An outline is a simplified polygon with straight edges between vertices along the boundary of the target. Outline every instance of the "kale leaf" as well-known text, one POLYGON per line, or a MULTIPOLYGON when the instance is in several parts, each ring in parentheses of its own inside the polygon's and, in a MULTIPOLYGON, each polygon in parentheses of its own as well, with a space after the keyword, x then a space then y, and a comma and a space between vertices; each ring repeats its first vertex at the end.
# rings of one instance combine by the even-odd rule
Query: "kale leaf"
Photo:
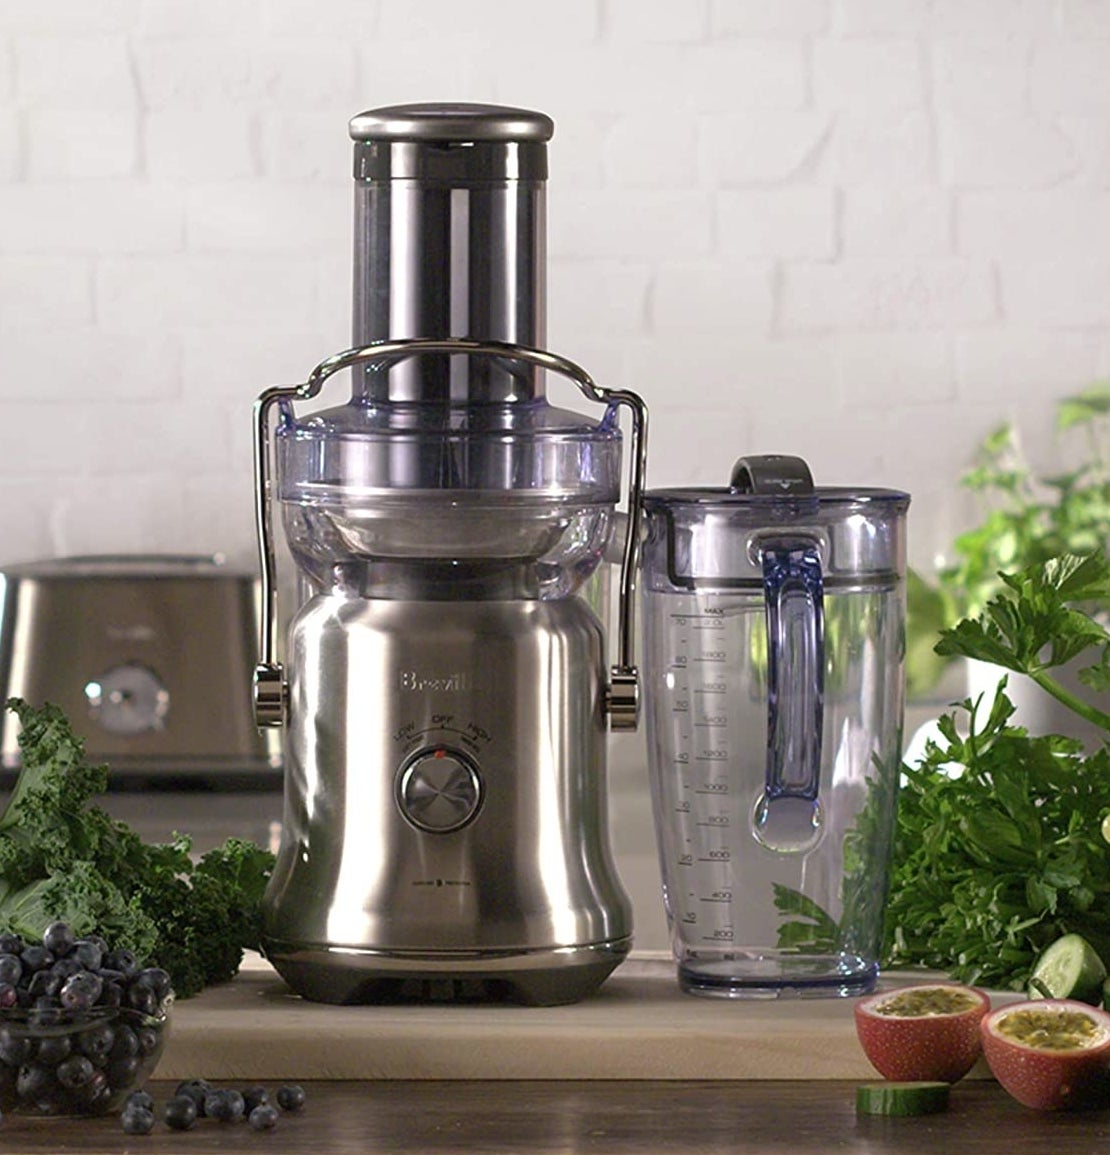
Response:
POLYGON ((37 939, 52 920, 65 919, 80 934, 99 933, 115 947, 126 948, 170 973, 177 997, 189 997, 209 985, 235 976, 245 949, 257 949, 260 935, 259 902, 273 866, 273 854, 251 842, 235 838, 194 861, 190 839, 178 834, 172 842, 145 844, 135 832, 91 801, 107 789, 108 768, 89 763, 62 710, 48 703, 37 709, 16 698, 6 704, 20 719, 21 770, 0 820, 0 927, 37 939))

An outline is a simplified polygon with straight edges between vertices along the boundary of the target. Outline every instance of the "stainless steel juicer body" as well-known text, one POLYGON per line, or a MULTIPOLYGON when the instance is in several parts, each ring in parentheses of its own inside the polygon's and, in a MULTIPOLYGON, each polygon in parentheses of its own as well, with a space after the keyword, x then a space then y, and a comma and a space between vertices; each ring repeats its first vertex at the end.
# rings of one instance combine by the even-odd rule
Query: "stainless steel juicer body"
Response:
POLYGON ((576 1001, 600 984, 631 946, 631 911, 608 850, 605 772, 607 727, 636 725, 638 680, 631 658, 631 611, 646 414, 635 394, 601 389, 578 367, 533 345, 543 337, 543 190, 548 118, 517 110, 451 105, 380 110, 356 118, 356 348, 321 364, 303 385, 269 389, 256 404, 257 497, 267 623, 255 689, 260 723, 286 725, 286 789, 282 844, 264 904, 266 954, 295 990, 312 999, 331 1002, 495 996, 541 1005, 576 1001), (620 493, 620 406, 633 413, 630 521, 622 570, 619 666, 607 677, 602 625, 577 591, 602 560, 620 493), (285 668, 276 662, 271 501, 280 501, 287 540, 309 594, 289 627, 285 668), (571 378, 606 413, 596 422, 551 407, 543 394, 547 369, 571 378), (292 401, 310 398, 340 369, 354 370, 349 404, 299 418, 292 401), (270 417, 279 414, 271 450, 270 417))

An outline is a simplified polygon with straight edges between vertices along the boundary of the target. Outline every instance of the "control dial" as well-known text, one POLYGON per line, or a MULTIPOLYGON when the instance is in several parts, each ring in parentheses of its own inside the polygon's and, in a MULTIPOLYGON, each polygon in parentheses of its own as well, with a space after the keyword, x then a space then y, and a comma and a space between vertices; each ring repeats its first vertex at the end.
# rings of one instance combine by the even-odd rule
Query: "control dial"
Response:
POLYGON ((474 817, 483 801, 482 782, 474 765, 464 754, 445 746, 419 751, 402 766, 397 780, 397 803, 404 817, 420 830, 432 833, 446 833, 460 829, 474 817))
POLYGON ((170 704, 170 693, 154 671, 142 665, 126 663, 114 667, 86 684, 85 693, 91 716, 104 730, 114 734, 133 735, 162 729, 170 704))

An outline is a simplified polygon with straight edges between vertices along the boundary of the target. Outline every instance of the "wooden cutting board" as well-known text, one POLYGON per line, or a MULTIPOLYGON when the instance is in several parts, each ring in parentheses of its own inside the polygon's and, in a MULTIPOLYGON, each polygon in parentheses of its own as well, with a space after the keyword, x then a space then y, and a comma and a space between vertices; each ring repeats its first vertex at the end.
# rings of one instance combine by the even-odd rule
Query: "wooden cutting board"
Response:
MULTIPOLYGON (((307 1002, 292 993, 265 961, 250 955, 236 980, 175 1004, 167 1047, 155 1075, 160 1079, 208 1078, 212 1080, 425 1079, 875 1079, 856 1038, 850 998, 744 1001, 693 997, 679 991, 673 964, 667 955, 633 955, 623 963, 594 996, 570 1007, 532 1008, 504 1005, 332 1006, 307 1002)), ((981 1062, 972 1077, 990 1075, 981 1062)), ((884 979, 884 986, 899 986, 899 980, 884 979)))

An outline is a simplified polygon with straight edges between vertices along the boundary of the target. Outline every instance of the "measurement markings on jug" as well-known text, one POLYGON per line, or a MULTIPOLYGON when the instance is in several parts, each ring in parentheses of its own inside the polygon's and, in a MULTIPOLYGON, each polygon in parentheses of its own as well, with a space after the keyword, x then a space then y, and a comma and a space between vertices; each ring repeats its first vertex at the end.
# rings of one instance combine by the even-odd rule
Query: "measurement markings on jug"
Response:
POLYGON ((728 760, 728 754, 727 750, 720 748, 714 748, 705 750, 695 755, 695 762, 723 762, 728 760))
POLYGON ((712 814, 697 822, 696 825, 700 827, 706 827, 718 829, 728 828, 730 824, 730 816, 727 814, 712 814))
POLYGON ((729 794, 729 783, 726 781, 710 781, 702 783, 695 787, 695 794, 704 794, 720 796, 729 794))

